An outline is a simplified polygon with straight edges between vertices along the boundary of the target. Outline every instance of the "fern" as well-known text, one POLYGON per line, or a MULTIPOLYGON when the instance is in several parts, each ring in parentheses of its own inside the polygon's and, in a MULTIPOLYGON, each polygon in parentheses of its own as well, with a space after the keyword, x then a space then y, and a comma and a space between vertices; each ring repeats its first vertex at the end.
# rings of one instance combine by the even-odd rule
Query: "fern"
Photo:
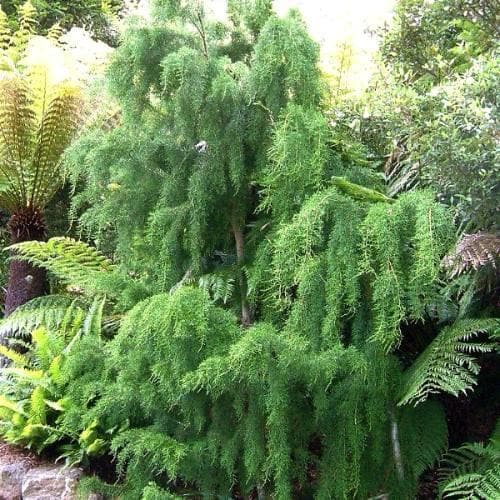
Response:
POLYGON ((212 298, 216 302, 220 301, 224 304, 228 303, 232 296, 234 291, 235 281, 233 277, 225 275, 221 272, 217 273, 207 274, 200 277, 198 283, 200 288, 206 291, 212 298))
POLYGON ((130 307, 130 300, 134 304, 147 293, 145 288, 138 282, 117 272, 117 268, 110 260, 97 250, 84 242, 65 237, 55 237, 46 242, 36 241, 28 241, 13 245, 8 249, 15 250, 17 259, 25 260, 52 273, 64 284, 68 285, 69 289, 74 291, 83 292, 93 297, 95 294, 106 295, 111 298, 120 298, 126 300, 126 304, 130 307))
POLYGON ((8 410, 13 413, 18 414, 25 416, 26 416, 26 414, 22 409, 17 402, 13 401, 10 400, 2 395, 0 395, 0 408, 4 408, 8 410))
POLYGON ((442 460, 439 472, 440 478, 440 498, 467 498, 473 500, 487 500, 500 497, 500 448, 498 438, 498 423, 494 434, 488 444, 478 443, 468 443, 455 450, 450 450, 442 460))
POLYGON ((30 39, 35 33, 37 11, 30 0, 27 0, 18 7, 19 28, 13 35, 11 41, 12 50, 10 55, 16 63, 23 55, 26 47, 30 39))
POLYGON ((24 367, 29 365, 29 360, 23 355, 12 349, 10 349, 3 345, 0 345, 0 355, 5 357, 11 361, 17 366, 24 367))
POLYGON ((454 324, 443 329, 407 371, 404 377, 401 399, 398 404, 403 405, 411 403, 416 405, 424 401, 433 393, 444 392, 457 396, 460 392, 464 393, 472 389, 477 383, 477 377, 480 368, 473 355, 494 350, 494 345, 486 343, 468 342, 480 333, 495 330, 499 325, 498 320, 492 319, 469 319, 459 321, 454 324))
POLYGON ((470 269, 476 270, 489 264, 495 269, 500 252, 500 238, 498 235, 484 232, 479 232, 474 234, 464 234, 461 238, 453 252, 443 259, 443 263, 450 272, 451 278, 455 277, 470 269))
POLYGON ((8 18, 0 5, 0 57, 4 56, 5 53, 10 44, 11 34, 10 29, 8 23, 8 18))
POLYGON ((59 295, 51 295, 49 296, 36 298, 16 309, 12 314, 5 318, 0 323, 0 337, 4 338, 11 337, 26 337, 35 329, 42 325, 50 330, 57 329, 70 310, 75 315, 82 311, 81 305, 76 301, 67 296, 59 295))
POLYGON ((51 85, 46 75, 47 69, 37 70, 28 78, 17 75, 10 75, 0 80, 0 120, 2 124, 2 133, 0 137, 0 171, 2 184, 6 185, 0 193, 0 204, 11 213, 26 207, 44 208, 63 183, 63 175, 60 163, 63 150, 68 146, 79 125, 80 92, 78 88, 67 82, 51 85))

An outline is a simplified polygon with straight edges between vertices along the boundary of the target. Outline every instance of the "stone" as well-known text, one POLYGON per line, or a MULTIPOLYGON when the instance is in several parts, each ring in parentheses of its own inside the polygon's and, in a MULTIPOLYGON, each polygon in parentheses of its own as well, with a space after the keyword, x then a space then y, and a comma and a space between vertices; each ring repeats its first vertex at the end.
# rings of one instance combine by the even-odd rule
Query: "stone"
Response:
POLYGON ((29 469, 29 464, 25 462, 1 463, 0 461, 0 500, 21 500, 22 488, 22 481, 25 474, 29 469))
POLYGON ((75 468, 64 468, 60 466, 51 465, 34 468, 28 471, 24 476, 22 483, 22 500, 76 500, 76 486, 82 474, 82 470, 75 468))

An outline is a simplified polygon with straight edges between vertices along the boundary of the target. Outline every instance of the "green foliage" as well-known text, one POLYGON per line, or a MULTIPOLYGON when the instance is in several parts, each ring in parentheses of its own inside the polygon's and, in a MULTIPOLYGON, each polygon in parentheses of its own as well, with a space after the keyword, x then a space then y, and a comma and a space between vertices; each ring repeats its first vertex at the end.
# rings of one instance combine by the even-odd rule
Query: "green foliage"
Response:
POLYGON ((4 346, 0 346, 0 354, 10 360, 10 366, 0 368, 0 387, 4 395, 0 401, 0 434, 7 441, 33 448, 38 452, 47 447, 62 443, 61 454, 69 463, 82 462, 89 456, 101 454, 107 444, 97 436, 95 421, 84 428, 80 435, 65 428, 61 425, 64 414, 70 410, 72 403, 65 390, 67 383, 62 370, 65 359, 77 343, 81 336, 95 337, 101 329, 103 302, 96 300, 87 312, 71 303, 62 316, 56 306, 62 307, 62 300, 53 297, 49 300, 40 298, 24 306, 24 311, 16 311, 18 317, 10 321, 20 329, 38 325, 31 333, 31 342, 27 353, 23 354, 4 346), (26 321, 26 311, 33 312, 33 317, 30 322, 26 321))
POLYGON ((443 459, 440 470, 440 498, 460 498, 481 499, 496 498, 500 493, 500 454, 498 429, 498 423, 489 443, 469 443, 448 452, 443 459))
POLYGON ((17 309, 0 323, 0 335, 2 338, 11 337, 28 337, 32 331, 43 325, 50 330, 56 329, 70 314, 72 317, 83 313, 83 310, 77 301, 73 301, 70 297, 63 295, 50 295, 48 296, 36 298, 21 306, 17 309))
POLYGON ((490 50, 495 46, 498 39, 497 6, 488 0, 438 0, 430 2, 423 0, 398 0, 392 25, 383 34, 382 57, 405 76, 406 81, 413 82, 418 79, 420 84, 438 83, 452 72, 460 72, 470 67, 474 58, 490 50))
MULTIPOLYGON (((46 242, 36 241, 28 241, 13 245, 8 248, 16 250, 16 259, 25 260, 39 267, 45 268, 61 282, 69 287, 69 291, 85 293, 92 296, 96 294, 105 295, 112 299, 119 299, 118 308, 126 308, 136 303, 146 293, 142 286, 130 278, 119 273, 110 260, 97 250, 84 242, 65 237, 55 237, 46 242)), ((8 325, 17 321, 18 316, 22 318, 24 314, 23 309, 18 313, 14 313, 14 318, 6 320, 8 325)), ((36 303, 31 303, 24 307, 29 311, 33 307, 37 307, 36 303)), ((45 304, 41 312, 48 309, 45 304)), ((35 315, 32 320, 37 320, 35 315)), ((42 301, 47 299, 38 299, 42 301)))
POLYGON ((14 31, 22 27, 22 22, 18 18, 29 8, 35 13, 36 23, 34 27, 39 34, 46 35, 56 23, 64 30, 68 30, 74 26, 83 27, 89 30, 95 37, 108 43, 116 43, 116 35, 113 31, 111 25, 113 20, 123 3, 121 0, 73 0, 69 2, 64 0, 32 0, 27 2, 23 0, 2 0, 2 7, 9 21, 10 26, 14 31))
MULTIPOLYGON (((86 135, 70 153, 69 158, 75 184, 82 179, 85 187, 74 199, 74 212, 87 209, 80 219, 83 228, 100 241, 114 239, 117 255, 126 268, 160 290, 170 290, 190 268, 194 278, 211 271, 218 254, 235 259, 234 233, 247 231, 246 227, 259 202, 254 186, 255 179, 266 166, 270 132, 274 122, 289 103, 307 108, 319 104, 321 86, 317 69, 318 47, 309 38, 297 13, 282 19, 272 16, 261 29, 254 47, 250 42, 257 33, 255 24, 243 29, 254 15, 232 16, 233 21, 220 34, 218 26, 188 10, 174 8, 169 2, 157 2, 158 18, 148 26, 140 26, 128 32, 124 44, 118 49, 109 71, 111 88, 123 108, 123 125, 103 137, 102 131, 86 135), (236 31, 247 36, 250 43, 245 50, 227 41, 236 31), (274 59, 278 51, 283 62, 277 67, 274 59), (172 21, 163 22, 163 15, 172 21)), ((264 23, 266 9, 261 2, 255 2, 260 24, 264 23)))
POLYGON ((412 403, 417 404, 425 400, 432 394, 438 392, 446 392, 456 396, 473 388, 477 383, 477 377, 480 368, 472 354, 493 351, 495 346, 487 343, 467 342, 480 333, 497 329, 498 331, 499 324, 498 320, 490 319, 477 320, 466 319, 444 328, 419 357, 409 369, 405 376, 400 404, 412 403))
POLYGON ((421 0, 403 0, 398 3, 395 23, 382 37, 382 54, 385 64, 367 94, 363 113, 366 117, 362 126, 362 134, 376 149, 378 154, 387 155, 386 172, 392 194, 418 186, 432 186, 439 192, 440 200, 457 207, 457 218, 465 229, 496 230, 498 225, 496 209, 498 194, 498 149, 496 143, 496 132, 498 128, 498 99, 499 77, 496 10, 494 2, 461 0, 425 2, 421 0))
POLYGON ((0 80, 0 121, 2 129, 0 140, 0 205, 11 214, 26 208, 43 209, 61 186, 64 178, 61 166, 61 155, 72 139, 79 125, 80 90, 73 83, 66 81, 56 83, 50 79, 49 68, 34 65, 24 76, 18 73, 6 74, 0 80))
MULTIPOLYGON (((22 309, 10 328, 20 331, 47 320, 59 325, 48 332, 60 332, 68 322, 78 325, 64 341, 56 334, 36 342, 40 360, 59 352, 60 360, 50 374, 67 405, 55 421, 38 388, 25 394, 29 405, 14 398, 4 401, 5 413, 30 410, 38 422, 49 422, 68 462, 84 461, 93 454, 112 453, 120 479, 113 487, 91 477, 81 487, 124 498, 172 498, 171 492, 207 497, 260 496, 273 498, 364 499, 383 494, 403 500, 417 497, 419 476, 437 461, 447 445, 447 426, 443 406, 428 395, 445 391, 453 394, 473 388, 481 353, 492 351, 490 344, 466 341, 497 324, 492 320, 467 320, 458 309, 448 315, 429 345, 422 345, 413 358, 406 350, 415 326, 435 327, 452 301, 443 285, 442 263, 456 239, 452 215, 430 190, 393 191, 389 198, 368 154, 344 120, 332 124, 321 108, 325 90, 317 68, 318 47, 308 36, 297 12, 278 19, 267 1, 230 2, 228 24, 209 22, 200 2, 158 0, 151 23, 137 25, 127 33, 110 66, 108 81, 123 110, 121 124, 109 132, 91 129, 72 148, 67 156, 76 193, 73 209, 82 230, 96 241, 99 251, 71 239, 16 245, 19 257, 43 267, 81 294, 81 302, 72 306, 77 318, 59 324, 58 313, 35 312, 28 322, 22 309), (106 311, 124 313, 113 335, 103 336, 104 304, 98 299, 89 307, 89 295, 111 297, 106 311)), ((10 369, 18 381, 30 365, 10 369)), ((30 376, 44 379, 47 364, 30 376)))

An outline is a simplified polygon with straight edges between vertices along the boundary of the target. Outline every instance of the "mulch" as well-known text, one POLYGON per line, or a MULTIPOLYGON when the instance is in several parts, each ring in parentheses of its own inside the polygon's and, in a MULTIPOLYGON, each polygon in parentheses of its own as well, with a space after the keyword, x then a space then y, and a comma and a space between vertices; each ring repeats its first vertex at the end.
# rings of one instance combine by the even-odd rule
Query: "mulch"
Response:
POLYGON ((33 453, 25 449, 15 446, 6 443, 0 442, 0 463, 7 465, 7 464, 23 462, 33 467, 47 464, 47 462, 33 453))

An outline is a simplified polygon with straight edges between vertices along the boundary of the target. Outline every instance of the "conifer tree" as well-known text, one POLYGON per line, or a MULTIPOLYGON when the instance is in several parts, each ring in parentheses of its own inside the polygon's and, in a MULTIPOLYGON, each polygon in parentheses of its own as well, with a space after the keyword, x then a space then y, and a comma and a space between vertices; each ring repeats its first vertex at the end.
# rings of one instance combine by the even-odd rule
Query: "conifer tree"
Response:
POLYGON ((124 124, 102 140, 100 132, 89 136, 78 145, 73 155, 75 175, 87 178, 85 190, 76 197, 76 207, 91 202, 93 207, 83 216, 83 225, 101 235, 108 234, 111 223, 116 235, 119 256, 157 286, 167 291, 186 276, 197 276, 212 271, 217 262, 232 267, 239 292, 242 324, 250 324, 252 314, 248 306, 244 269, 250 251, 250 229, 260 227, 254 216, 259 199, 255 181, 264 172, 273 124, 284 117, 287 107, 307 115, 320 103, 321 87, 317 66, 318 46, 309 37, 298 14, 291 12, 284 20, 271 15, 269 1, 229 3, 230 26, 207 21, 201 2, 156 2, 156 22, 151 26, 142 26, 129 32, 110 69, 111 88, 123 107, 124 124), (129 249, 141 254, 140 262, 133 262, 129 249))

